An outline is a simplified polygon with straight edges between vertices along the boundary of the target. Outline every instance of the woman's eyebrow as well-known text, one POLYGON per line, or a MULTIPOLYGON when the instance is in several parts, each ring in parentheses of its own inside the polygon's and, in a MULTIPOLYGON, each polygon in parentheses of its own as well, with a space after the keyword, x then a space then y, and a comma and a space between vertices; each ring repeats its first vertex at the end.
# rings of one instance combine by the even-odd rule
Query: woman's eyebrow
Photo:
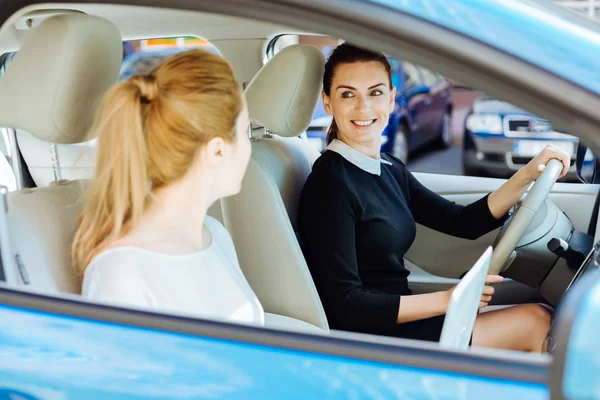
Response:
MULTIPOLYGON (((335 89, 337 90, 342 88, 347 89, 353 90, 357 90, 357 89, 351 86, 344 85, 340 85, 335 89)), ((372 86, 367 89, 370 90, 382 85, 385 86, 387 85, 384 83, 379 83, 377 84, 372 86)))

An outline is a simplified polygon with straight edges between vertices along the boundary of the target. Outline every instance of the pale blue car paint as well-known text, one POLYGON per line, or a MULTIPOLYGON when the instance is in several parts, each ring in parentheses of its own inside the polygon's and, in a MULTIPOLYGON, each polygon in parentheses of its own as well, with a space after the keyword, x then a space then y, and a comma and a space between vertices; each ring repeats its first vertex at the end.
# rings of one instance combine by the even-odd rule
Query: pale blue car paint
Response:
POLYGON ((168 399, 210 398, 337 399, 368 398, 449 399, 480 400, 484 392, 487 400, 514 398, 537 400, 547 398, 548 390, 545 386, 449 373, 278 348, 146 329, 30 311, 8 306, 0 306, 0 321, 11 321, 0 325, 0 387, 18 390, 41 399, 168 399))
POLYGON ((585 295, 573 323, 572 330, 567 352, 563 382, 563 391, 568 399, 600 399, 600 344, 599 340, 600 328, 600 280, 585 295))

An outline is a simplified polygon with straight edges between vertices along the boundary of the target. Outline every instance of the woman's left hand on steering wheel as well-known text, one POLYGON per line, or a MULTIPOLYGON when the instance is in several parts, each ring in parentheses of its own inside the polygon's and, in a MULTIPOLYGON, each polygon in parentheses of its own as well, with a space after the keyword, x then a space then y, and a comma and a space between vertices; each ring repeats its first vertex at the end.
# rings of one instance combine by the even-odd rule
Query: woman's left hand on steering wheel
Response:
POLYGON ((570 167, 571 155, 551 145, 548 145, 523 168, 524 171, 531 181, 536 180, 544 170, 547 163, 553 159, 557 159, 561 161, 564 166, 558 179, 564 177, 567 173, 570 167))

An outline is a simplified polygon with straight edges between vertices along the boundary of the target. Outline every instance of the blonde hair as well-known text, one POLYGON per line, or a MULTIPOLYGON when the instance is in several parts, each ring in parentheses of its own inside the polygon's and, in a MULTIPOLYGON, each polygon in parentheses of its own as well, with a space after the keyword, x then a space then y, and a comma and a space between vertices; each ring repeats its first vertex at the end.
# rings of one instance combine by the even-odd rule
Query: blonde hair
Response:
POLYGON ((202 50, 190 50, 170 57, 148 75, 137 75, 117 85, 106 93, 97 113, 90 136, 98 138, 98 151, 96 165, 96 177, 92 184, 86 204, 80 217, 72 248, 72 262, 80 280, 92 258, 113 241, 131 231, 139 222, 155 190, 168 185, 184 176, 193 162, 199 148, 215 137, 221 137, 228 142, 234 141, 236 120, 242 109, 242 92, 234 78, 231 66, 221 57, 202 50))

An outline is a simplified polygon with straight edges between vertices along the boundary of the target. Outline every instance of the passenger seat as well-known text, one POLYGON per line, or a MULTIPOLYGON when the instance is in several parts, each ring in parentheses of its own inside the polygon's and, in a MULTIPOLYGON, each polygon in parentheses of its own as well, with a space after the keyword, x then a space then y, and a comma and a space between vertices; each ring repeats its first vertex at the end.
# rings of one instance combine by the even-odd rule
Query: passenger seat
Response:
MULTIPOLYGON (((122 43, 119 31, 112 23, 104 19, 83 14, 54 16, 42 22, 28 37, 0 80, 0 126, 29 132, 39 143, 77 144, 89 141, 86 135, 91 124, 99 101, 104 93, 117 82, 122 58, 122 43)), ((63 180, 49 183, 49 186, 12 192, 8 196, 8 211, 10 238, 15 255, 23 267, 17 273, 22 283, 37 291, 80 293, 80 284, 71 267, 70 250, 88 183, 84 180, 63 180)), ((25 159, 32 161, 26 144, 24 150, 25 159)), ((47 177, 37 178, 35 182, 46 183, 47 177)), ((19 145, 24 144, 21 137, 19 145)))

